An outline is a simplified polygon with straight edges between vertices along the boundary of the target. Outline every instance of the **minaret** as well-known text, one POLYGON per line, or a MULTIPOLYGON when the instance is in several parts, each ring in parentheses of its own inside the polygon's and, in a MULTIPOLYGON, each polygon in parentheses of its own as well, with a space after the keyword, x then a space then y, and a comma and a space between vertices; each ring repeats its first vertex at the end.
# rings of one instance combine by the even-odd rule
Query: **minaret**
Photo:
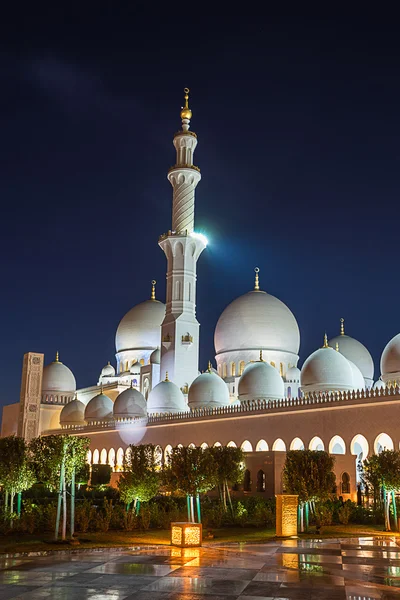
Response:
POLYGON ((195 189, 201 177, 199 168, 193 165, 193 157, 197 142, 197 135, 188 130, 192 113, 188 105, 189 88, 185 88, 185 106, 181 109, 182 129, 175 134, 173 141, 176 151, 176 164, 168 171, 168 177, 173 189, 172 218, 172 230, 160 237, 159 244, 167 258, 166 314, 162 324, 161 335, 162 344, 161 353, 161 375, 168 371, 170 380, 186 392, 188 387, 198 375, 199 331, 199 324, 196 318, 196 270, 197 260, 207 244, 206 237, 194 232, 194 217, 195 189))

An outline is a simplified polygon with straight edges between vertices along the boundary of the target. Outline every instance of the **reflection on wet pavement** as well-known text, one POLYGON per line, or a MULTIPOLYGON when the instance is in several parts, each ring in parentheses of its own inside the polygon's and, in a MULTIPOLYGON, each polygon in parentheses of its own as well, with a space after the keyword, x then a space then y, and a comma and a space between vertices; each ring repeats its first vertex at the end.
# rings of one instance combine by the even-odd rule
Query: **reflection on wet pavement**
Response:
POLYGON ((39 600, 49 599, 60 600, 147 600, 286 600, 383 600, 400 599, 400 547, 395 538, 364 537, 355 539, 307 540, 290 539, 262 544, 212 545, 198 549, 183 549, 164 547, 149 550, 112 552, 108 550, 67 555, 19 558, 0 558, 0 599, 39 600))

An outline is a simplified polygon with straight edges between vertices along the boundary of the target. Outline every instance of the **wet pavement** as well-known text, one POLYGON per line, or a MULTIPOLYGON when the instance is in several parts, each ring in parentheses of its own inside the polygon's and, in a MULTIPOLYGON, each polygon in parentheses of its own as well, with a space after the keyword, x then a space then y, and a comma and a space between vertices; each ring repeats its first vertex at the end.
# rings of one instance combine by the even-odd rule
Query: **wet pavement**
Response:
POLYGON ((149 550, 113 552, 109 551, 87 552, 40 557, 0 558, 0 600, 16 599, 33 600, 51 599, 58 600, 84 600, 89 598, 99 600, 270 600, 274 599, 307 600, 380 600, 400 599, 400 538, 396 544, 395 538, 364 537, 356 539, 306 540, 288 540, 263 544, 253 544, 204 547, 200 549, 183 549, 164 547, 149 550))

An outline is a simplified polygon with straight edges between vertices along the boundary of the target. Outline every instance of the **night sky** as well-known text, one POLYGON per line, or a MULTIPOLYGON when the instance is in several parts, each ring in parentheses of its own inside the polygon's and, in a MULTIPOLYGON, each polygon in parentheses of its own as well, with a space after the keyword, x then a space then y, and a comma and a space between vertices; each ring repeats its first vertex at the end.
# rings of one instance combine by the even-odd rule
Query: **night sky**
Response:
POLYGON ((297 319, 301 333, 300 363, 322 343, 325 329, 330 337, 339 333, 339 317, 346 318, 346 333, 362 341, 372 353, 378 378, 380 355, 386 343, 399 331, 399 282, 400 46, 397 21, 380 21, 377 15, 342 20, 255 15, 251 18, 197 15, 194 7, 176 6, 174 18, 165 19, 113 3, 109 13, 82 7, 76 12, 11 15, 2 23, 0 69, 1 322, 0 355, 2 374, 0 405, 18 401, 23 354, 28 351, 44 352, 47 364, 57 352, 74 373, 79 387, 95 384, 106 361, 115 362, 115 333, 120 319, 134 305, 150 297, 151 279, 157 279, 157 298, 165 300, 166 259, 157 242, 159 235, 171 228, 172 189, 165 175, 176 159, 171 139, 180 126, 179 114, 185 85, 191 89, 192 127, 199 139, 194 162, 201 168, 202 180, 196 190, 196 229, 208 235, 209 246, 198 262, 197 314, 201 325, 200 369, 214 356, 213 333, 218 317, 228 303, 253 287, 254 267, 259 265, 261 287, 287 303, 297 319))

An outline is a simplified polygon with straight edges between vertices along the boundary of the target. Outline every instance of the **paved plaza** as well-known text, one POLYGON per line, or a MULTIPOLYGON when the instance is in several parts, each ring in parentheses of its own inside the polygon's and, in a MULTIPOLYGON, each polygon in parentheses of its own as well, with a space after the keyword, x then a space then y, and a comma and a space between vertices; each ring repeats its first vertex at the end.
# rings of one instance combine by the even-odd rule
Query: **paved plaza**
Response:
POLYGON ((0 558, 0 599, 39 600, 43 599, 66 600, 102 599, 163 600, 249 600, 276 599, 309 600, 313 599, 334 600, 400 599, 400 549, 395 539, 370 537, 357 539, 305 540, 289 540, 264 544, 256 544, 204 547, 200 549, 183 549, 164 547, 134 551, 102 551, 23 558, 0 558))

